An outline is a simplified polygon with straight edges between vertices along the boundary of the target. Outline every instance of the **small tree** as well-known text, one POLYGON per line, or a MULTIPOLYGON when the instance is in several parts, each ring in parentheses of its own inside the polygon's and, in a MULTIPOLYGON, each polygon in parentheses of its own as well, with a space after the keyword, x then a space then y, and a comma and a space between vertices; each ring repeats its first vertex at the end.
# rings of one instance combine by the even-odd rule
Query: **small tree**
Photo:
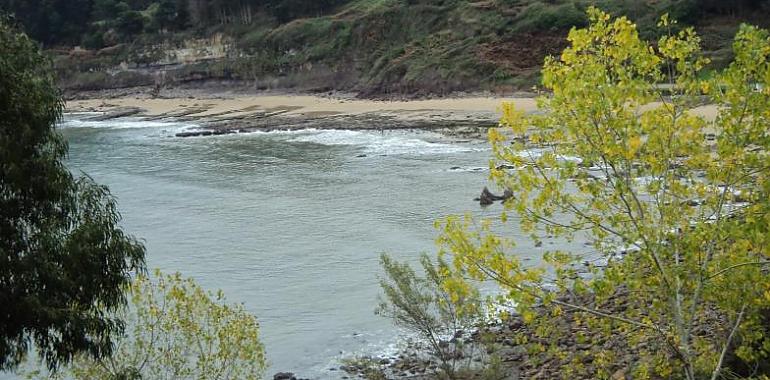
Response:
POLYGON ((183 279, 180 274, 164 275, 157 270, 153 279, 143 276, 136 279, 129 289, 131 305, 119 316, 129 324, 126 334, 116 342, 114 354, 110 357, 97 360, 84 356, 78 357, 67 371, 58 375, 63 378, 73 378, 77 380, 123 379, 200 379, 215 380, 238 379, 261 379, 265 366, 264 348, 259 339, 259 325, 255 317, 244 310, 242 305, 228 305, 221 291, 214 293, 206 292, 190 279, 183 279))
POLYGON ((442 225, 441 254, 450 256, 459 276, 495 280, 504 290, 504 299, 515 301, 522 316, 542 337, 559 333, 548 318, 537 319, 532 306, 543 305, 555 316, 567 308, 575 312, 576 321, 606 336, 622 333, 630 343, 649 342, 633 369, 634 379, 652 376, 719 379, 727 357, 733 354, 746 363, 760 363, 770 355, 770 337, 762 323, 762 313, 770 308, 770 128, 770 42, 767 31, 743 25, 734 42, 735 61, 717 78, 705 79, 701 71, 708 61, 700 55, 699 39, 690 27, 675 34, 665 33, 671 24, 665 15, 659 24, 665 35, 653 46, 639 39, 635 26, 624 17, 611 20, 610 16, 592 7, 589 28, 571 30, 568 39, 571 44, 558 58, 547 58, 543 70, 543 84, 552 93, 537 100, 543 114, 525 115, 509 104, 503 105, 502 129, 489 132, 494 151, 492 178, 502 187, 513 190, 514 198, 506 201, 501 223, 506 223, 511 213, 518 226, 538 242, 546 236, 570 240, 586 238, 592 243, 593 252, 554 250, 543 255, 544 266, 527 267, 516 257, 514 242, 491 232, 490 221, 475 229, 469 219, 450 218, 442 225), (706 101, 713 103, 716 115, 712 120, 702 116, 694 108, 706 101), (627 308, 604 308, 622 288, 627 308), (578 273, 590 256, 610 263, 603 268, 587 263, 585 276, 578 273), (619 251, 628 252, 623 260, 614 260, 619 251), (558 292, 546 290, 548 284, 555 286, 558 292))
POLYGON ((395 262, 385 253, 381 257, 381 263, 387 278, 380 281, 385 296, 376 310, 376 314, 391 318, 395 324, 415 333, 428 344, 432 353, 439 360, 441 374, 450 379, 457 379, 462 370, 469 370, 474 354, 472 345, 464 346, 461 335, 474 327, 480 322, 482 309, 479 294, 475 288, 465 285, 462 280, 451 278, 448 264, 441 260, 435 265, 427 255, 423 254, 420 261, 426 277, 419 277, 408 264, 395 262))

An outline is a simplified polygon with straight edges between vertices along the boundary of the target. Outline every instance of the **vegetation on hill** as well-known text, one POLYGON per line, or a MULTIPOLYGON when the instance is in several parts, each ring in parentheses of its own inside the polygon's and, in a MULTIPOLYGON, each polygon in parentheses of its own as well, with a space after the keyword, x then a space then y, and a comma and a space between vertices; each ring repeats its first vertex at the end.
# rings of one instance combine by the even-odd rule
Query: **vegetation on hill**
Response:
POLYGON ((407 94, 426 95, 468 90, 508 91, 537 84, 539 69, 545 56, 558 53, 564 46, 563 40, 571 26, 586 26, 585 8, 593 4, 615 15, 626 15, 637 23, 643 39, 657 39, 656 19, 665 11, 684 25, 694 25, 703 35, 705 52, 712 57, 713 67, 723 67, 731 60, 729 42, 741 19, 760 24, 767 22, 757 15, 770 10, 770 2, 763 0, 722 1, 712 0, 673 0, 651 1, 607 0, 339 0, 158 0, 42 0, 28 1, 0 0, 0 8, 15 15, 31 36, 58 53, 56 61, 63 86, 74 89, 88 89, 174 83, 212 79, 241 81, 257 88, 294 88, 311 91, 350 90, 369 95, 407 94), (223 52, 213 57, 199 52, 181 60, 179 50, 188 48, 196 39, 209 39, 217 35, 223 52), (163 63, 177 63, 184 67, 155 67, 163 63), (92 51, 59 49, 76 45, 92 51))

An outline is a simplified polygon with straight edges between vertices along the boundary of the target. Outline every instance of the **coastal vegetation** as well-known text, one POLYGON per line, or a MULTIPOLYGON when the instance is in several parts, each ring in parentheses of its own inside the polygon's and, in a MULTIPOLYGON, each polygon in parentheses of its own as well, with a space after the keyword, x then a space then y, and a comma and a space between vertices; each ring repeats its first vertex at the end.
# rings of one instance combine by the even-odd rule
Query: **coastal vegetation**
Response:
MULTIPOLYGON (((770 139, 767 126, 770 108, 770 34, 765 30, 742 24, 733 42, 734 61, 723 71, 707 78, 702 72, 710 61, 701 53, 701 40, 692 28, 680 28, 665 14, 658 23, 662 35, 654 45, 641 39, 637 27, 625 17, 615 18, 593 7, 588 12, 590 25, 569 32, 569 46, 557 57, 547 58, 543 70, 543 84, 548 93, 539 99, 540 114, 524 114, 510 104, 504 105, 500 128, 489 130, 494 156, 490 163, 491 178, 510 193, 500 219, 478 221, 469 217, 451 217, 437 223, 440 230, 438 260, 446 261, 441 288, 455 301, 475 291, 472 280, 497 284, 499 292, 489 299, 491 305, 516 305, 501 317, 522 322, 529 333, 517 335, 517 342, 539 369, 534 377, 669 379, 768 378, 770 347, 770 259, 769 244, 770 139), (517 253, 517 243, 493 231, 511 224, 529 234, 537 248, 545 240, 586 241, 588 245, 578 250, 541 249, 543 265, 527 265, 517 253), (705 102, 718 105, 715 119, 700 117, 692 111, 705 102)), ((407 310, 391 295, 391 306, 407 310)))
MULTIPOLYGON (((449 265, 440 258, 436 264, 424 253, 420 259, 424 277, 418 276, 408 264, 396 262, 385 253, 381 257, 381 264, 387 277, 380 281, 384 296, 375 313, 393 320, 396 324, 415 334, 427 343, 430 354, 438 360, 435 370, 439 376, 454 379, 466 378, 481 366, 473 360, 482 356, 488 350, 481 341, 464 341, 464 333, 481 319, 484 311, 482 299, 477 289, 457 282, 458 278, 451 278, 449 265), (457 291, 450 291, 448 287, 452 287, 457 291)), ((493 361, 488 358, 483 358, 488 362, 493 361)))
POLYGON ((75 177, 63 163, 68 146, 55 127, 62 117, 63 103, 54 82, 50 64, 33 41, 18 31, 4 18, 0 18, 0 305, 0 371, 17 371, 31 353, 37 353, 46 370, 28 372, 29 376, 56 377, 82 379, 131 379, 148 378, 259 379, 265 365, 263 348, 259 340, 259 327, 255 317, 245 312, 241 305, 227 305, 221 292, 214 294, 206 292, 189 279, 182 279, 179 274, 165 276, 158 272, 149 278, 145 272, 145 248, 141 242, 123 231, 115 200, 105 186, 99 185, 86 175, 75 177))
MULTIPOLYGON (((424 356, 399 358, 400 362, 363 361, 355 367, 371 379, 405 374, 403 361, 420 361, 420 374, 443 379, 481 378, 674 379, 770 378, 770 33, 760 27, 730 22, 717 32, 704 22, 767 9, 767 1, 718 2, 703 0, 649 2, 532 0, 466 1, 375 0, 303 1, 95 0, 22 2, 3 0, 0 6, 14 13, 17 21, 0 18, 0 323, 0 370, 14 370, 34 351, 46 367, 28 376, 86 379, 196 378, 207 379, 260 379, 267 365, 257 320, 240 305, 228 303, 221 292, 210 293, 180 274, 146 273, 144 244, 124 231, 114 197, 85 174, 77 178, 64 165, 68 145, 55 129, 64 108, 56 80, 78 90, 154 84, 156 98, 164 85, 216 79, 242 81, 260 87, 305 85, 308 90, 356 90, 370 96, 447 94, 469 89, 512 89, 539 79, 538 112, 527 112, 504 102, 499 127, 488 130, 493 156, 489 163, 490 178, 505 195, 487 197, 487 206, 501 200, 501 215, 480 221, 469 215, 438 220, 437 257, 421 256, 419 270, 382 254, 381 301, 376 311, 425 342, 424 356), (183 59, 163 52, 168 46, 205 52, 183 59), (30 38, 16 30, 18 21, 50 50, 47 57, 30 38), (532 245, 506 237, 506 228, 526 233, 532 245), (522 249, 538 254, 539 261, 523 261, 522 249), (735 31, 728 53, 721 33, 735 31), (574 249, 550 249, 552 242, 569 242, 574 249), (704 104, 714 108, 714 118, 701 114, 704 104)), ((242 119, 292 111, 284 106, 242 119)), ((139 115, 138 107, 112 115, 139 115)), ((293 373, 277 373, 275 379, 293 379, 293 373)))
POLYGON ((61 119, 63 105, 47 60, 32 40, 16 31, 4 18, 0 18, 0 305, 0 370, 14 369, 33 347, 50 369, 56 369, 77 354, 87 353, 97 358, 111 355, 114 336, 122 331, 123 321, 109 314, 126 304, 123 288, 129 284, 132 275, 144 271, 144 246, 121 229, 114 199, 106 188, 97 184, 86 176, 74 177, 62 162, 67 152, 67 144, 55 130, 55 124, 61 119))
POLYGON ((42 42, 54 59, 59 82, 65 89, 74 91, 155 86, 177 86, 227 82, 230 86, 255 89, 292 89, 317 92, 349 91, 370 97, 449 95, 455 92, 480 91, 507 93, 536 86, 544 57, 559 53, 565 46, 565 37, 570 28, 587 26, 586 9, 593 4, 615 15, 626 15, 637 23, 643 39, 658 39, 660 30, 654 26, 658 17, 666 12, 687 26, 694 26, 703 38, 704 53, 711 59, 709 69, 722 69, 732 60, 730 41, 742 19, 764 27, 768 21, 760 15, 768 10, 768 2, 757 0, 726 1, 702 0, 627 1, 615 0, 500 0, 478 1, 454 0, 335 0, 320 1, 284 0, 257 1, 143 0, 45 0, 23 1, 1 0, 0 8, 15 15, 31 36, 42 42))
MULTIPOLYGON (((259 325, 255 317, 244 310, 241 304, 228 305, 222 292, 213 293, 205 291, 191 279, 182 278, 180 274, 165 275, 156 270, 152 279, 144 275, 135 278, 127 291, 130 307, 122 310, 118 315, 128 326, 126 332, 115 340, 113 354, 109 357, 96 360, 88 355, 78 355, 65 371, 59 371, 54 378, 83 380, 112 379, 171 379, 175 378, 216 379, 261 379, 265 366, 264 348, 259 339, 259 325)), ((38 371, 26 374, 31 377, 51 378, 38 371)))

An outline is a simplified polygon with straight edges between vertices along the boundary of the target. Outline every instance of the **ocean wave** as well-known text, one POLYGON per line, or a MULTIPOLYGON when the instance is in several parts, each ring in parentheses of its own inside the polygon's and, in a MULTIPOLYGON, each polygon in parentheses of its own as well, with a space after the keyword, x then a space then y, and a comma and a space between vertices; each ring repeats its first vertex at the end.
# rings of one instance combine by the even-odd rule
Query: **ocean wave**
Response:
MULTIPOLYGON (((556 153, 551 149, 547 148, 530 148, 514 153, 519 157, 525 159, 534 161, 540 158, 547 153, 552 154, 556 153)), ((556 159, 559 161, 568 162, 572 162, 578 164, 582 163, 583 160, 579 157, 566 155, 556 154, 556 159)))
POLYGON ((177 122, 147 121, 136 119, 132 119, 124 118, 102 121, 85 120, 72 118, 65 118, 59 125, 60 128, 81 128, 104 129, 131 129, 162 128, 177 130, 184 130, 198 127, 197 125, 177 122))
POLYGON ((307 130, 288 140, 292 142, 304 142, 332 146, 355 146, 363 148, 364 153, 375 155, 409 155, 458 153, 474 151, 474 149, 461 145, 428 141, 417 138, 413 135, 397 135, 393 133, 380 133, 365 131, 339 130, 307 130))

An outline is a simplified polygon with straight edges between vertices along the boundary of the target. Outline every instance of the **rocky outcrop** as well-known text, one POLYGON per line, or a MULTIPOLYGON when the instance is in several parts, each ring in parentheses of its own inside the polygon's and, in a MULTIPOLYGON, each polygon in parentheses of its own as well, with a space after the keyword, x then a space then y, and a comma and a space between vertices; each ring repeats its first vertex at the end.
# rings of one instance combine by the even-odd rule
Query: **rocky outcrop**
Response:
POLYGON ((297 380, 297 378, 295 377, 294 373, 288 372, 278 372, 273 376, 273 380, 297 380))
POLYGON ((473 200, 479 201, 480 205, 485 206, 491 205, 496 201, 500 201, 504 202, 509 199, 513 197, 513 193, 510 189, 506 189, 502 195, 496 195, 489 191, 488 187, 484 187, 479 197, 473 200))
POLYGON ((233 134, 240 133, 236 130, 195 130, 191 131, 179 132, 175 134, 175 137, 190 137, 211 136, 233 134))

